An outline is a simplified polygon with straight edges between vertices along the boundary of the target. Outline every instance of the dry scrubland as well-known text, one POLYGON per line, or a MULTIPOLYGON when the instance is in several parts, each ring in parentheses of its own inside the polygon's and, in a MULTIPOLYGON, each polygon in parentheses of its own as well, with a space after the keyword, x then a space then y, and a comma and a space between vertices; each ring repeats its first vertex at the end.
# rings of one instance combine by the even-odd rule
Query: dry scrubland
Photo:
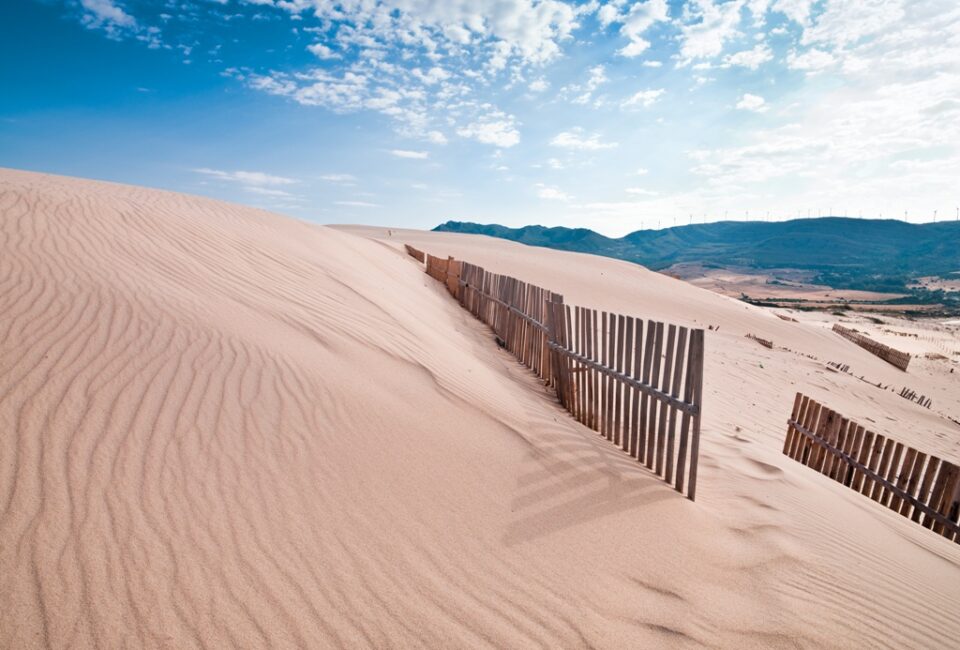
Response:
POLYGON ((787 419, 797 389, 909 445, 960 461, 960 429, 933 411, 960 416, 960 380, 946 360, 917 360, 906 375, 829 331, 824 315, 798 323, 626 263, 470 236, 314 226, 251 209, 173 193, 5 170, 0 182, 0 647, 221 647, 225 646, 626 647, 948 647, 960 637, 960 548, 780 454, 787 419), (720 326, 707 334, 705 412, 697 503, 691 503, 562 411, 537 382, 401 250, 404 241, 437 255, 449 254, 564 293, 568 302, 695 326, 720 326), (928 394, 935 402, 929 411, 851 376, 826 371, 825 361, 846 362, 858 376, 928 394), (795 351, 769 350, 744 337, 748 332, 795 351))

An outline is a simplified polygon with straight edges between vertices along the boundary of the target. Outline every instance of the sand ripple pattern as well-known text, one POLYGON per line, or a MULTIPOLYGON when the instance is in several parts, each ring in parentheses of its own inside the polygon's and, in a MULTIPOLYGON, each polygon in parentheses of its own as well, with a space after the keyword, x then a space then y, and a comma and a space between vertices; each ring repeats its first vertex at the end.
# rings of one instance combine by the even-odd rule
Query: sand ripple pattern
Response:
MULTIPOLYGON (((775 456, 749 460, 733 445, 713 444, 705 463, 742 475, 715 493, 713 507, 695 507, 565 415, 522 368, 491 344, 488 332, 454 304, 399 251, 356 236, 214 201, 145 189, 3 170, 0 174, 0 647, 177 647, 665 647, 853 644, 869 625, 871 646, 932 645, 957 601, 946 586, 932 594, 917 585, 932 572, 956 579, 956 558, 925 548, 923 564, 896 563, 885 580, 903 580, 895 604, 912 617, 909 625, 890 626, 883 614, 850 596, 845 581, 811 559, 824 542, 814 532, 828 527, 804 499, 783 503, 798 487, 777 473, 775 456), (829 605, 832 613, 814 627, 809 618, 829 605), (769 497, 759 485, 787 485, 769 497)), ((842 538, 825 545, 839 564, 847 557, 842 538)))

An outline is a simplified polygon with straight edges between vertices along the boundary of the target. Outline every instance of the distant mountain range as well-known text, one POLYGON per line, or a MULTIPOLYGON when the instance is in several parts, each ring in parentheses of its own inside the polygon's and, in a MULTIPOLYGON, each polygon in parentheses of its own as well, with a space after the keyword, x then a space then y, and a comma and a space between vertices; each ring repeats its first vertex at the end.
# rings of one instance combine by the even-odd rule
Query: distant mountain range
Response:
POLYGON ((585 228, 529 226, 518 228, 452 221, 436 226, 435 231, 481 234, 502 238, 530 245, 602 255, 638 263, 655 270, 662 270, 679 263, 694 263, 717 268, 774 269, 790 268, 816 272, 815 282, 837 288, 903 292, 911 281, 922 276, 947 276, 960 270, 960 222, 953 221, 930 224, 910 224, 902 221, 832 217, 774 222, 741 222, 729 221, 673 227, 660 230, 638 230, 620 238, 610 238, 585 228))

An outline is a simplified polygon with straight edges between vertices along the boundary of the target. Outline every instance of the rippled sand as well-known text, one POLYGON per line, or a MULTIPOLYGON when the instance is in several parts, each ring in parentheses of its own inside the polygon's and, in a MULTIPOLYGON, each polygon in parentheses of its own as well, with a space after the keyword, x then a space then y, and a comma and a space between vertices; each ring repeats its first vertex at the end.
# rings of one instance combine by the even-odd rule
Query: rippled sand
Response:
MULTIPOLYGON (((786 323, 765 312, 621 262, 457 235, 319 227, 239 206, 166 192, 0 169, 0 647, 583 647, 790 646, 945 647, 960 636, 960 548, 780 455, 785 421, 798 388, 915 446, 959 460, 958 429, 943 418, 851 377, 824 371, 822 361, 843 361, 876 380, 903 382, 903 374, 830 333, 824 323, 786 323), (449 253, 563 292, 567 301, 689 324, 721 326, 707 337, 706 403, 698 500, 692 504, 563 412, 530 374, 492 343, 491 335, 398 249, 405 240, 436 254, 449 253), (748 331, 819 358, 763 348, 742 336, 748 331)), ((957 416, 960 383, 932 363, 911 368, 911 384, 957 416)))

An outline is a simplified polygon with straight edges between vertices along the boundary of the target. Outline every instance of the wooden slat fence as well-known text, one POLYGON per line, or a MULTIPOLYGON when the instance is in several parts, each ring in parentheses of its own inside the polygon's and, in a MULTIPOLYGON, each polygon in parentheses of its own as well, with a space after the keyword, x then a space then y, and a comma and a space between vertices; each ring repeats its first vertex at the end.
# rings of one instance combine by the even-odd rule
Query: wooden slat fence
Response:
POLYGON ((426 255, 426 272, 432 277, 446 284, 449 291, 453 296, 459 300, 460 292, 460 285, 459 280, 461 272, 461 262, 456 260, 452 256, 446 259, 440 258, 430 255, 426 255))
POLYGON ((483 322, 490 326, 505 348, 550 385, 554 385, 552 366, 553 358, 549 345, 546 326, 548 304, 563 301, 563 296, 510 277, 487 272, 480 267, 464 262, 460 279, 461 293, 458 297, 462 306, 483 322))
POLYGON ((937 533, 960 544, 960 467, 870 431, 801 393, 797 393, 788 425, 783 453, 937 533))
POLYGON ((695 500, 703 390, 704 331, 564 304, 563 296, 508 276, 491 273, 476 265, 427 256, 427 268, 430 275, 450 285, 450 277, 443 277, 443 271, 456 274, 459 293, 451 292, 465 308, 492 328, 502 345, 555 390, 560 402, 578 421, 598 432, 691 499, 695 500))
POLYGON ((874 340, 849 328, 844 327, 838 324, 834 324, 832 330, 844 337, 905 372, 911 360, 911 354, 897 350, 874 340))
POLYGON ((412 257, 421 263, 425 263, 425 256, 424 252, 417 249, 413 247, 408 244, 405 244, 406 252, 412 257))

